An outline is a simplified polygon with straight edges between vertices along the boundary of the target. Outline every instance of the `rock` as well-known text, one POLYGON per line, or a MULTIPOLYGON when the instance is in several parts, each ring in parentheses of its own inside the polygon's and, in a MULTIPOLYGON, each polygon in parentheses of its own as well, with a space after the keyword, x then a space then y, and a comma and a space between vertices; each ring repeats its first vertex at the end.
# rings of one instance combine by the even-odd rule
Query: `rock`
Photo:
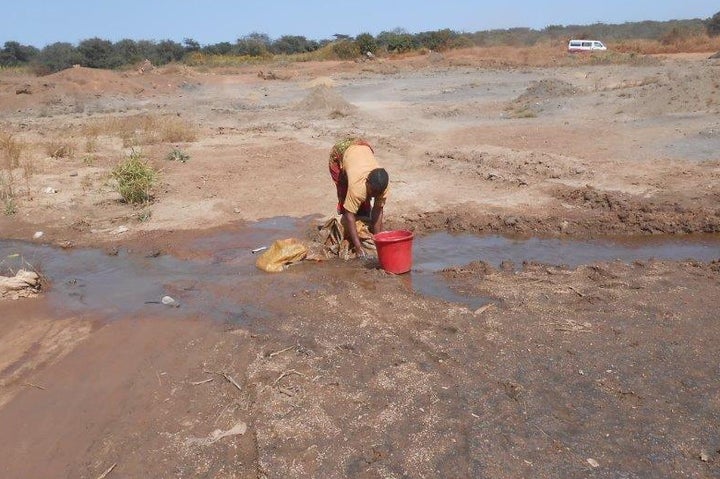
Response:
POLYGON ((38 231, 34 233, 33 238, 33 239, 37 239, 41 238, 44 234, 42 231, 38 231))
POLYGON ((38 274, 32 271, 23 270, 19 270, 14 277, 10 277, 0 276, 0 298, 17 299, 21 297, 28 297, 35 296, 40 287, 40 278, 38 274))
POLYGON ((587 461, 590 466, 594 468, 598 468, 599 467, 599 463, 594 459, 592 458, 588 458, 587 461))
POLYGON ((56 194, 57 192, 57 190, 49 186, 42 189, 42 193, 49 194, 56 194))
POLYGON ((518 224, 519 220, 518 218, 513 216, 508 216, 510 217, 505 218, 504 222, 506 226, 511 227, 512 227, 518 224))
POLYGON ((170 296, 165 295, 161 300, 162 304, 169 306, 175 307, 179 307, 179 303, 173 298, 170 296))

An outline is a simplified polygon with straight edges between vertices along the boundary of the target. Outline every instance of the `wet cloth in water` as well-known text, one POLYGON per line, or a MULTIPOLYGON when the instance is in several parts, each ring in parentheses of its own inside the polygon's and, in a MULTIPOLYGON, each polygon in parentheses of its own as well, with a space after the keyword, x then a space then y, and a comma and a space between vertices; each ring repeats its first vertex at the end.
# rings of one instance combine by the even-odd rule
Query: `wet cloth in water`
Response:
MULTIPOLYGON (((276 241, 256 260, 256 267, 268 272, 280 272, 289 266, 305 259, 319 261, 327 260, 336 257, 346 260, 356 257, 349 239, 345 235, 344 227, 337 216, 326 221, 320 226, 314 238, 307 243, 295 238, 290 238, 276 241)), ((367 224, 361 220, 356 220, 356 226, 361 244, 366 253, 373 254, 376 250, 373 236, 367 224)))
POLYGON ((308 251, 308 247, 299 240, 294 238, 290 238, 275 241, 257 260, 255 266, 267 272, 280 272, 290 265, 302 261, 307 255, 308 251))
MULTIPOLYGON (((356 255, 352 248, 350 240, 345 234, 344 227, 337 216, 328 220, 318 228, 318 232, 315 239, 311 244, 308 259, 320 260, 327 259, 337 256, 345 260, 354 258, 356 255)), ((365 222, 361 220, 356 220, 356 227, 361 244, 366 253, 374 253, 376 249, 373 236, 365 222)))

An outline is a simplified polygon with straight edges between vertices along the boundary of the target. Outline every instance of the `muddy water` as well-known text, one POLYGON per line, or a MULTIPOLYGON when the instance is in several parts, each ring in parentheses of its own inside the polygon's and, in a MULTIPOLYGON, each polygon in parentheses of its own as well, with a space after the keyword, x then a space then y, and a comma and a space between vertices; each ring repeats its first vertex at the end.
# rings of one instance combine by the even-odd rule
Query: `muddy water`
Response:
POLYGON ((304 219, 272 218, 235 231, 218 233, 212 236, 198 238, 178 247, 179 257, 166 254, 139 252, 120 247, 112 251, 78 248, 64 250, 59 248, 30 242, 0 240, 0 273, 7 274, 24 267, 42 272, 49 284, 45 296, 53 307, 74 313, 88 313, 108 319, 130 317, 162 308, 163 315, 196 315, 237 322, 266 315, 257 305, 288 294, 304 285, 304 279, 292 269, 282 275, 269 275, 255 268, 256 256, 251 251, 278 238, 297 236, 304 219), (163 296, 170 296, 177 302, 173 305, 162 304, 163 296))
POLYGON ((442 232, 415 239, 414 247, 414 264, 413 271, 437 271, 450 266, 466 264, 473 261, 482 260, 496 267, 505 261, 511 261, 518 267, 524 262, 529 261, 574 267, 584 264, 617 260, 628 262, 653 259, 664 260, 678 260, 693 259, 698 261, 707 262, 720 258, 720 238, 716 235, 701 235, 682 237, 652 237, 609 239, 586 241, 532 238, 528 239, 515 239, 498 236, 479 236, 467 234, 455 235, 442 232))
POLYGON ((619 260, 625 262, 654 259, 663 260, 681 260, 690 259, 707 262, 720 258, 720 238, 716 235, 698 235, 691 237, 645 237, 634 239, 607 239, 588 241, 531 238, 527 239, 514 239, 501 236, 480 236, 469 234, 452 235, 443 231, 414 239, 412 279, 406 280, 413 289, 421 294, 433 296, 474 309, 490 302, 490 298, 471 296, 452 288, 434 273, 449 267, 464 265, 474 261, 483 261, 498 268, 503 262, 511 262, 515 270, 525 262, 535 262, 572 267, 592 263, 619 260))
MULTIPOLYGON (((256 257, 252 250, 280 238, 304 236, 309 219, 274 218, 241 228, 193 239, 178 248, 178 256, 135 252, 121 248, 111 253, 97 249, 63 249, 30 242, 0 240, 0 270, 6 274, 28 265, 44 274, 50 283, 46 295, 53 307, 75 313, 90 313, 111 319, 132 316, 162 308, 163 314, 198 315, 236 322, 268 315, 262 306, 310 287, 303 268, 324 266, 308 264, 291 268, 283 274, 268 274, 254 268, 256 257), (178 303, 177 307, 162 305, 163 296, 170 296, 178 303)), ((450 288, 436 272, 448 267, 481 260, 498 267, 504 261, 511 261, 516 267, 527 261, 571 266, 618 259, 627 262, 653 258, 669 260, 692 259, 705 262, 720 258, 720 238, 713 236, 686 238, 644 238, 632 241, 622 240, 575 241, 552 239, 514 239, 498 236, 452 235, 443 232, 415 238, 413 271, 398 278, 419 294, 437 297, 473 308, 486 303, 489 299, 469 296, 450 288)))

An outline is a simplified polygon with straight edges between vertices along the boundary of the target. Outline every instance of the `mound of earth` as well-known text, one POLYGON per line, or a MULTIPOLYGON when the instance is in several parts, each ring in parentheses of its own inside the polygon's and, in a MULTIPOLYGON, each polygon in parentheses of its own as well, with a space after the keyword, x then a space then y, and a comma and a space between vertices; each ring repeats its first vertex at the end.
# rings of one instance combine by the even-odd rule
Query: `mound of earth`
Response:
POLYGON ((550 98, 573 96, 578 92, 578 88, 571 84, 565 81, 557 79, 544 79, 537 81, 533 81, 523 94, 518 97, 516 101, 539 101, 550 98))
POLYGON ((720 102, 720 92, 717 88, 716 72, 705 64, 696 66, 689 66, 671 75, 659 76, 653 81, 648 81, 636 88, 622 90, 618 96, 632 97, 632 102, 623 108, 625 114, 651 117, 670 114, 713 111, 717 113, 720 102))
POLYGON ((0 104, 3 110, 9 111, 40 106, 54 106, 59 108, 58 112, 62 112, 62 105, 66 106, 87 100, 101 97, 151 95, 168 93, 177 89, 184 82, 172 72, 168 74, 154 70, 151 75, 132 72, 118 72, 109 70, 80 67, 74 67, 41 77, 26 75, 14 77, 0 86, 0 104))
POLYGON ((347 101, 330 87, 325 84, 320 84, 312 89, 308 96, 296 106, 297 110, 309 112, 324 112, 332 114, 339 114, 343 116, 347 116, 357 108, 347 101))
POLYGON ((535 116, 544 110, 547 103, 554 99, 568 97, 576 95, 579 91, 577 87, 565 81, 557 79, 544 79, 537 81, 533 81, 527 89, 511 103, 508 109, 513 117, 522 117, 535 116))

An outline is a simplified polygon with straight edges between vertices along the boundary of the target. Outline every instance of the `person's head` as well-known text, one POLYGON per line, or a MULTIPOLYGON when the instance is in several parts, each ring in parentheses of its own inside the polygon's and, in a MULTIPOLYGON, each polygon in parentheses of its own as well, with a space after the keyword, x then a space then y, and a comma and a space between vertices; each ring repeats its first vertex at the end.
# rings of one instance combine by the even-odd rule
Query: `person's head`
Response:
POLYGON ((388 174, 386 170, 382 168, 376 168, 370 172, 367 179, 367 183, 368 193, 370 197, 375 197, 383 193, 386 189, 388 185, 389 178, 388 174))

